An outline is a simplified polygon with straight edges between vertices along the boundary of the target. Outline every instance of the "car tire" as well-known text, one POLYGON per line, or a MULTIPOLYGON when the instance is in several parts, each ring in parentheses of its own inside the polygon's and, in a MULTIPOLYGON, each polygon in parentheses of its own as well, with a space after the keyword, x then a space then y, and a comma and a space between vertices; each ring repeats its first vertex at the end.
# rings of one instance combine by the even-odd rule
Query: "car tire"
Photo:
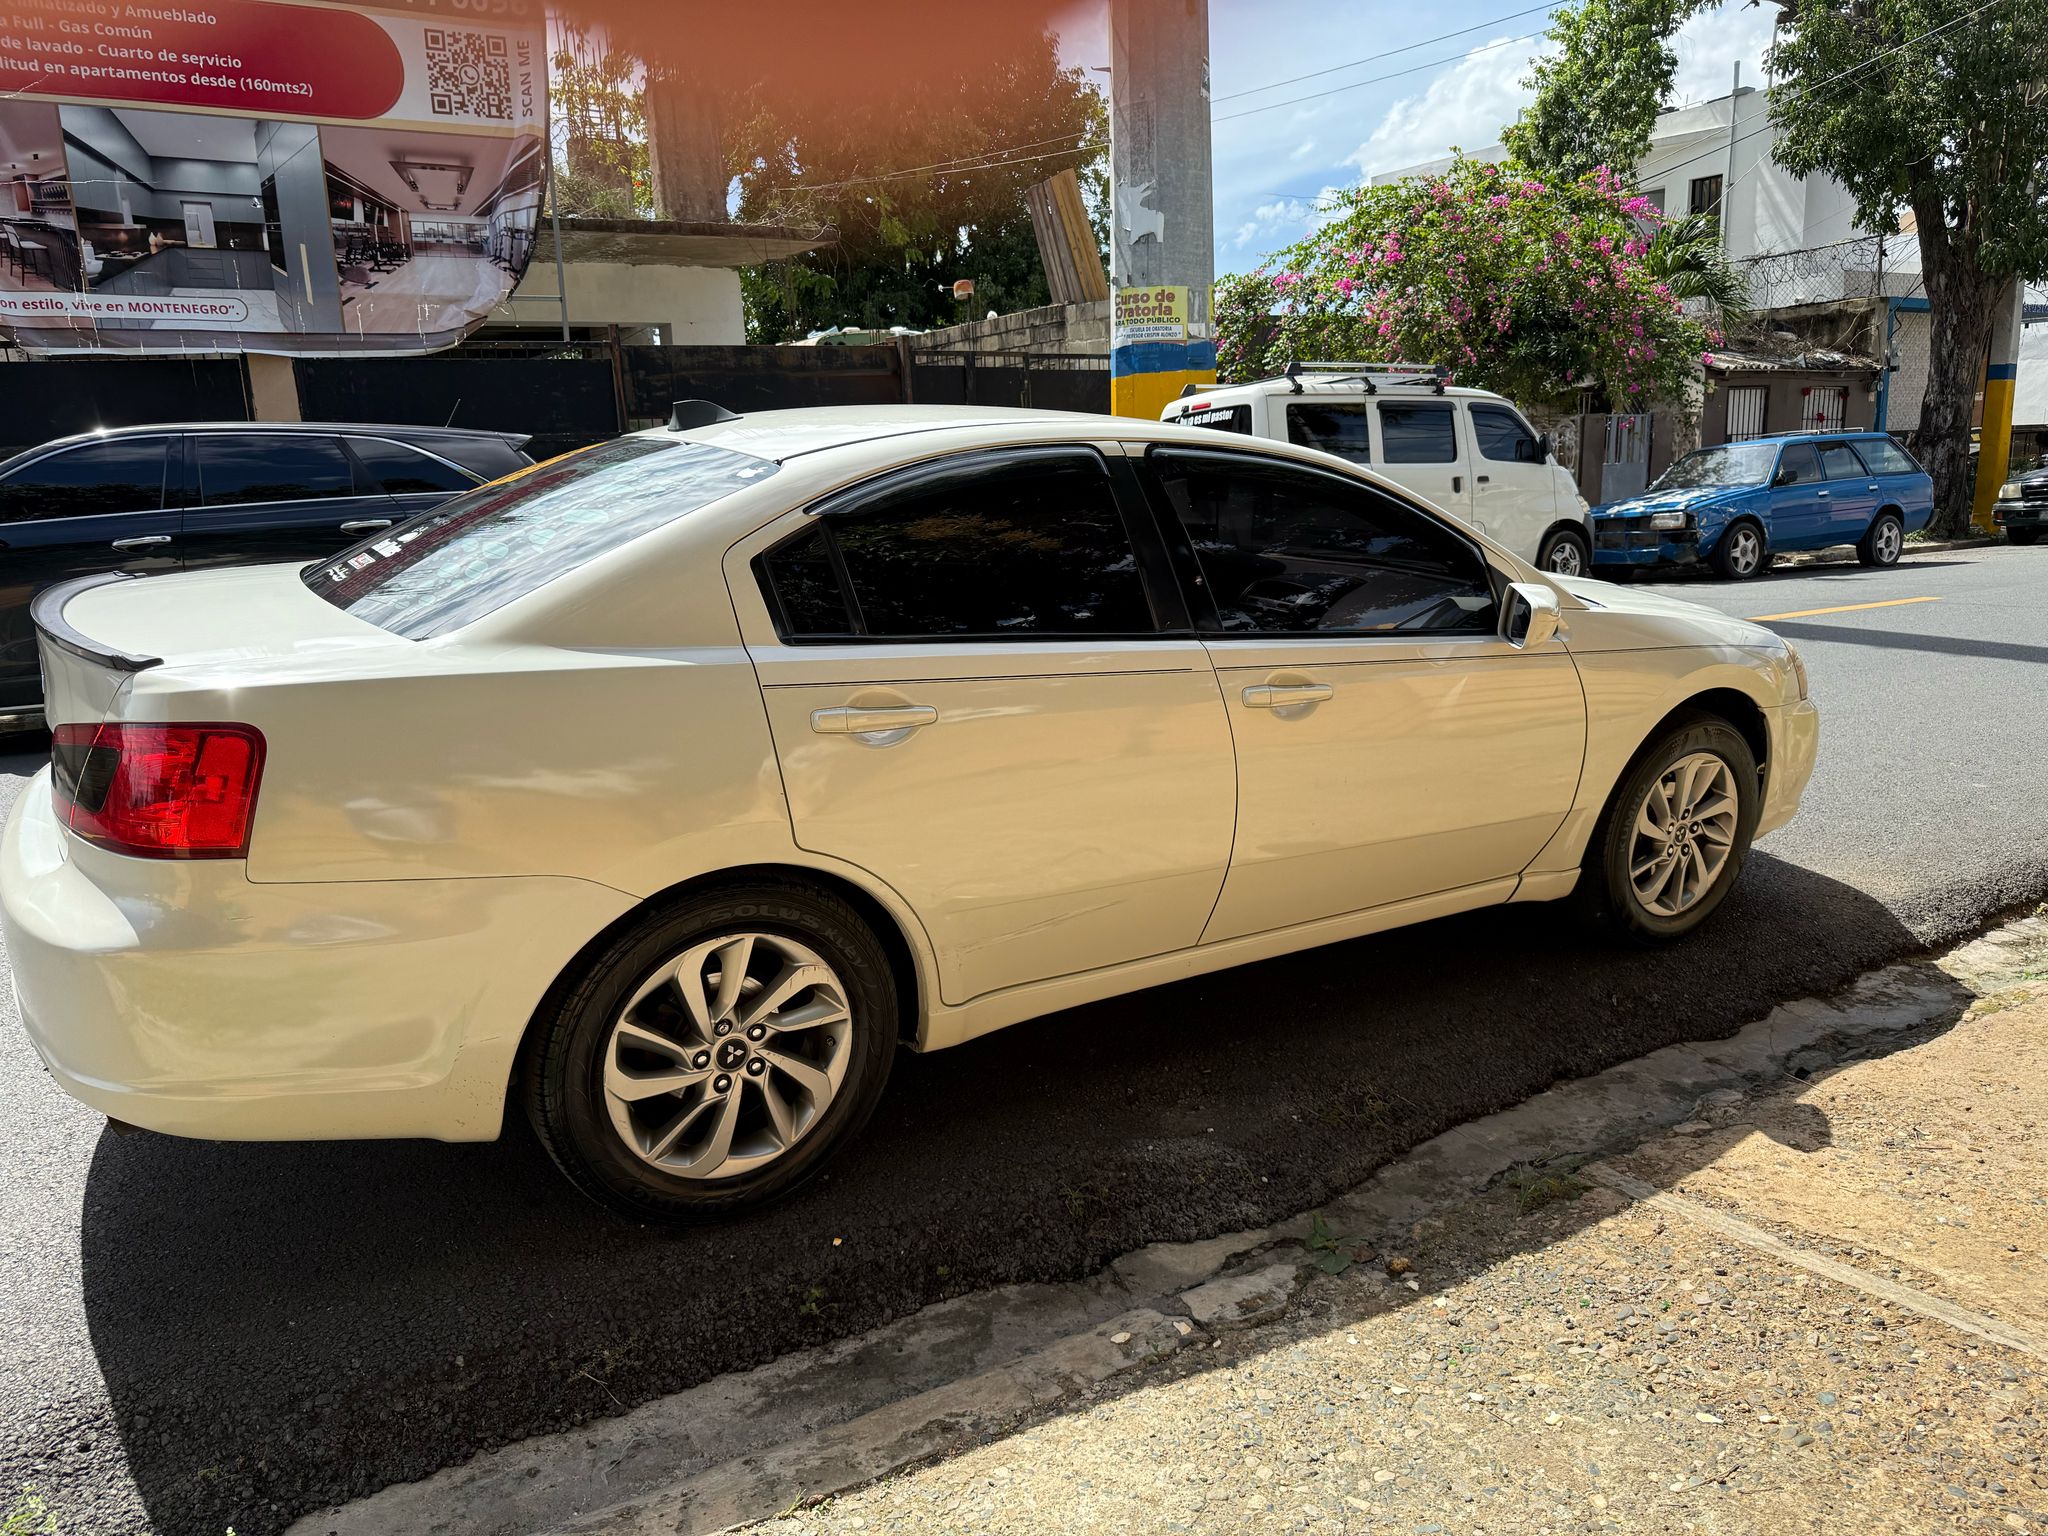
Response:
POLYGON ((1536 562, 1539 569, 1549 574, 1580 577, 1592 575, 1591 546, 1585 535, 1575 529, 1563 528, 1552 531, 1544 540, 1536 562))
POLYGON ((1746 580, 1758 575, 1766 566, 1768 542, 1762 527, 1753 520, 1745 518, 1730 524, 1717 543, 1711 556, 1711 564, 1717 575, 1730 580, 1746 580))
POLYGON ((796 1189, 862 1128, 882 1094, 899 1035, 900 1001, 889 956, 861 915, 839 897, 797 882, 753 882, 687 896, 628 925, 574 973, 538 1017, 522 1056, 522 1089, 528 1118, 558 1167, 583 1194, 634 1220, 671 1223, 716 1219, 763 1205, 796 1189), (741 980, 728 985, 725 967, 735 959, 741 980), (695 973, 694 1002, 682 978, 695 973))
POLYGON ((1858 559, 1862 565, 1881 568, 1896 565, 1903 551, 1904 534, 1902 521, 1896 513, 1886 511, 1878 514, 1856 546, 1858 559))
POLYGON ((1667 944, 1693 931, 1723 902, 1741 872, 1761 810, 1762 788, 1754 755, 1744 735, 1719 717, 1693 714, 1682 716, 1637 754, 1615 789, 1588 846, 1576 894, 1584 914, 1609 933, 1643 945, 1667 944), (1656 816, 1655 790, 1672 811, 1714 804, 1716 794, 1732 793, 1734 804, 1729 813, 1681 822, 1656 816), (1673 785, 1695 795, 1692 806, 1669 807, 1673 785), (1667 862, 1653 866, 1645 856, 1660 853, 1667 862), (1655 824, 1655 838, 1644 830, 1655 824))
POLYGON ((2006 534, 2009 543, 2016 546, 2032 546, 2038 541, 2040 529, 2024 529, 2008 528, 2006 534))

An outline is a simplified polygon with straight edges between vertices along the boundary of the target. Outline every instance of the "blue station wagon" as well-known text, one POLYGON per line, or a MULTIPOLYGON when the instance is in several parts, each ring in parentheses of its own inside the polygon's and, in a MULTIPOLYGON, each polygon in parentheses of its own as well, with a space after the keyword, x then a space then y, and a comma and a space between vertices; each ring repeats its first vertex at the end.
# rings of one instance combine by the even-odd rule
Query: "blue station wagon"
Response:
POLYGON ((1766 570, 1777 553, 1853 544, 1863 564, 1886 567, 1898 561, 1906 535, 1926 526, 1933 512, 1932 480, 1908 452, 1883 433, 1794 433, 1702 448, 1679 459, 1643 494, 1591 510, 1595 569, 1621 575, 1631 568, 1707 561, 1720 576, 1742 580, 1766 570))

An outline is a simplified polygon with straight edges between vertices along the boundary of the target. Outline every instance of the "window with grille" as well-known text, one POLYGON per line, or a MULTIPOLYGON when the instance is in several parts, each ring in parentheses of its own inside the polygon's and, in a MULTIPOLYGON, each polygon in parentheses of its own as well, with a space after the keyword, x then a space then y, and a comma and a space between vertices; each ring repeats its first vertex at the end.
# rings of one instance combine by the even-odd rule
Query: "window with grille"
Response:
POLYGON ((1740 386, 1727 389, 1727 420, 1726 439, 1731 442, 1748 440, 1764 435, 1766 427, 1767 386, 1740 386))
POLYGON ((1802 412, 1800 431, 1837 431, 1842 429, 1845 419, 1847 390, 1845 386, 1814 386, 1802 390, 1802 412))

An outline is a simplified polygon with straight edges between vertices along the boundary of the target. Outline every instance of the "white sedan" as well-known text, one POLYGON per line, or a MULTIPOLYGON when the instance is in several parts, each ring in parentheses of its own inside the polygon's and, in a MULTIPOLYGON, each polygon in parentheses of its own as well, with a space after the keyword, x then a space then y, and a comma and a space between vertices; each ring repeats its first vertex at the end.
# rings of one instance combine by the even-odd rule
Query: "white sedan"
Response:
POLYGON ((913 406, 732 415, 683 401, 674 423, 518 472, 319 564, 74 582, 37 601, 53 761, 20 795, 0 846, 0 912, 26 1027, 61 1088, 120 1122, 207 1139, 494 1138, 515 1099, 579 1188, 643 1219, 715 1213, 780 1195, 819 1167, 869 1116, 899 1044, 934 1050, 1034 1016, 1194 974, 1482 906, 1572 897, 1627 937, 1668 941, 1694 928, 1727 896, 1752 841, 1792 817, 1815 760, 1818 718, 1796 655, 1764 628, 1631 590, 1546 576, 1368 472, 1312 450, 1127 419, 913 406))

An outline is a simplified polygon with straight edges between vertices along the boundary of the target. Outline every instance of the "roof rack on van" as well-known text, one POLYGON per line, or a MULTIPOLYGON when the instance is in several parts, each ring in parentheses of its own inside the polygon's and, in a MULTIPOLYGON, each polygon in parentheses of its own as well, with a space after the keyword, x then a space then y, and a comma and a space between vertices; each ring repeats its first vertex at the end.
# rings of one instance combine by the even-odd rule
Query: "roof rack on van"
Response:
POLYGON ((1435 394, 1443 395, 1449 374, 1444 366, 1391 363, 1295 360, 1288 363, 1282 375, 1289 383, 1294 394, 1302 393, 1302 376, 1313 375, 1318 382, 1345 382, 1355 379, 1362 383, 1367 394, 1377 394, 1379 385, 1397 386, 1429 386, 1435 394))

